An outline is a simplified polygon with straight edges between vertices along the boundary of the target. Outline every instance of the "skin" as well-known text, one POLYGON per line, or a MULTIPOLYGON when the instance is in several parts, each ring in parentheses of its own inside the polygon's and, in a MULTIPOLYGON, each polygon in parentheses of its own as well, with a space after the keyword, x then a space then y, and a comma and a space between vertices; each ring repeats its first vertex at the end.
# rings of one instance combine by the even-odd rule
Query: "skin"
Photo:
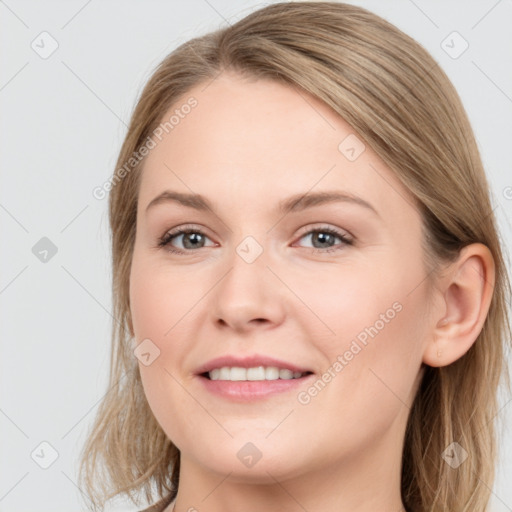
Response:
POLYGON ((400 493, 400 465, 406 421, 425 364, 439 366, 450 364, 468 351, 482 327, 491 299, 494 268, 489 250, 479 243, 466 247, 456 262, 446 266, 434 289, 429 289, 421 245, 421 218, 411 196, 369 146, 351 163, 337 146, 355 130, 328 107, 310 95, 269 80, 249 81, 226 71, 210 84, 195 87, 161 119, 166 119, 192 95, 199 103, 148 155, 142 174, 138 202, 137 231, 130 277, 130 299, 133 329, 137 343, 148 337, 161 353, 150 365, 139 364, 146 397, 158 423, 181 451, 180 483, 175 511, 198 510, 212 512, 277 510, 281 511, 396 512, 403 509, 400 493), (397 302, 402 309, 305 405, 296 396, 312 385, 249 403, 237 403, 208 393, 194 374, 198 366, 217 356, 263 354, 310 368, 318 379, 347 350, 357 335, 377 322, 397 302), (368 201, 378 212, 345 201, 322 204, 301 211, 278 215, 275 205, 292 195, 326 190, 347 191, 368 201), (149 202, 165 190, 203 194, 213 205, 214 211, 197 211, 174 202, 163 202, 146 210, 149 202), (194 244, 187 235, 174 237, 171 247, 184 252, 176 255, 156 244, 171 229, 189 224, 206 235, 194 244), (264 252, 249 264, 235 250, 248 235, 255 239, 264 252), (251 468, 243 465, 236 453, 250 441, 263 455, 251 468), (346 245, 337 237, 319 239, 307 232, 325 227, 335 228, 354 242, 346 245))

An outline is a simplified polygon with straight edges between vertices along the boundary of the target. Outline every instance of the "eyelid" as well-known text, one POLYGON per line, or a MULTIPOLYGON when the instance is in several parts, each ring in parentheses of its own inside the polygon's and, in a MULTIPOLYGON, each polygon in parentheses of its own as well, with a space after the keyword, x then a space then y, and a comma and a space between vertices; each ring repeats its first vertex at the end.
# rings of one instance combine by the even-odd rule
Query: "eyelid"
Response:
MULTIPOLYGON (((187 224, 183 225, 180 225, 170 229, 166 230, 162 236, 158 238, 157 248, 165 248, 168 244, 167 240, 169 241, 175 237, 185 234, 189 232, 199 233, 205 237, 211 240, 210 236, 206 233, 207 229, 199 225, 191 224, 187 224)), ((183 252, 185 251, 181 250, 176 250, 176 252, 183 252)), ((193 251, 189 250, 185 252, 192 252, 193 251)))
POLYGON ((317 223, 309 224, 301 228, 299 238, 300 238, 312 231, 318 231, 325 230, 330 231, 328 230, 335 231, 339 235, 343 235, 352 240, 355 238, 348 230, 330 225, 331 224, 319 222, 321 223, 317 223))

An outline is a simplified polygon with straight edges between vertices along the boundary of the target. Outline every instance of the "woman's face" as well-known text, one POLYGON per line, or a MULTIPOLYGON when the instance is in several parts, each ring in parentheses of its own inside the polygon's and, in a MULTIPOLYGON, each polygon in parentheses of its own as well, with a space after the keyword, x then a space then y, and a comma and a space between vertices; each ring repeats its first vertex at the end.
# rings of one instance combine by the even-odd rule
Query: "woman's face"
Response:
POLYGON ((134 330, 142 382, 151 409, 166 434, 181 451, 182 466, 254 482, 288 478, 323 469, 348 468, 375 460, 375 470, 389 472, 391 463, 398 474, 405 425, 420 374, 423 353, 429 334, 427 281, 421 246, 421 220, 408 193, 371 149, 359 140, 351 127, 324 104, 305 93, 271 81, 248 81, 226 72, 211 83, 194 88, 165 114, 166 129, 159 131, 145 163, 139 192, 136 239, 130 278, 130 302, 134 330), (188 230, 189 234, 175 234, 178 229, 188 230))

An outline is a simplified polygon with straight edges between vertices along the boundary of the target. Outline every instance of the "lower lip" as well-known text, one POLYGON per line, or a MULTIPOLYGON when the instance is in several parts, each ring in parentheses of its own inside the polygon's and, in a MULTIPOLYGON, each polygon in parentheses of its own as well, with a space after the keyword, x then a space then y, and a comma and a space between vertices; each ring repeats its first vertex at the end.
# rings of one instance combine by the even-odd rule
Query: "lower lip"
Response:
POLYGON ((311 374, 297 379, 282 379, 259 381, 239 381, 211 380, 202 376, 198 376, 204 387, 211 393, 235 401, 246 402, 266 398, 275 395, 295 390, 315 375, 311 374))

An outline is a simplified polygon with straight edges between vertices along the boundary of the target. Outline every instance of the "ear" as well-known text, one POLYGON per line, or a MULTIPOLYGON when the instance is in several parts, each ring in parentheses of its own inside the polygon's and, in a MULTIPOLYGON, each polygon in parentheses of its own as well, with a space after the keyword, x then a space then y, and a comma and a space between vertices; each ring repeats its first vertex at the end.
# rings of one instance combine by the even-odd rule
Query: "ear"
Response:
POLYGON ((447 271, 440 280, 440 284, 434 293, 441 293, 440 302, 442 308, 436 310, 437 317, 433 319, 435 323, 432 333, 432 339, 428 341, 423 356, 423 362, 429 366, 438 367, 449 365, 464 355, 471 347, 476 340, 481 331, 487 315, 494 289, 495 269, 494 260, 488 247, 480 243, 474 243, 463 248, 460 252, 458 259, 447 267, 447 271))

